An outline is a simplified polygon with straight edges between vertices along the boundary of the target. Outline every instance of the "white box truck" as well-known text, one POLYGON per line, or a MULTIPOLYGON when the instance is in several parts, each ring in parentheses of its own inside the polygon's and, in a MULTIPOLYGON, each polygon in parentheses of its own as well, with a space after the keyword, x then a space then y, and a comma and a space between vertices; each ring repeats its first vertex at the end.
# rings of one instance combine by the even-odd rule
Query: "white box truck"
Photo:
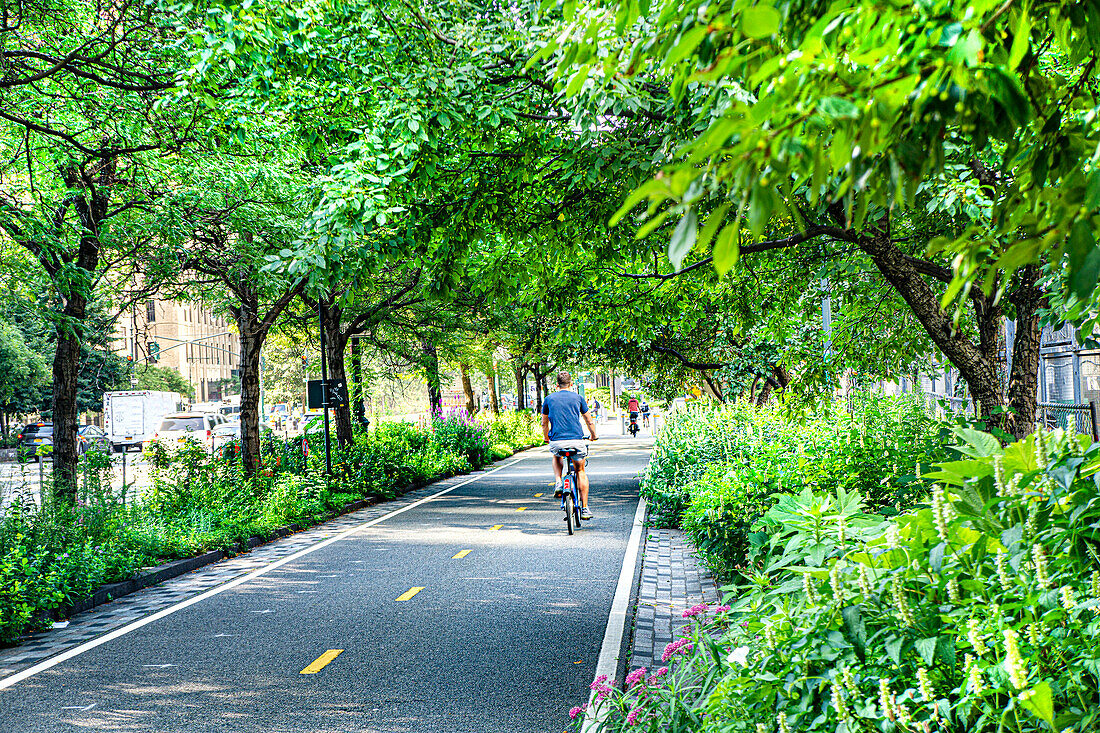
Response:
POLYGON ((158 429, 161 419, 166 415, 179 410, 183 401, 182 395, 172 392, 147 390, 109 391, 103 396, 105 431, 115 451, 128 450, 132 446, 141 448, 143 441, 147 440, 158 429))

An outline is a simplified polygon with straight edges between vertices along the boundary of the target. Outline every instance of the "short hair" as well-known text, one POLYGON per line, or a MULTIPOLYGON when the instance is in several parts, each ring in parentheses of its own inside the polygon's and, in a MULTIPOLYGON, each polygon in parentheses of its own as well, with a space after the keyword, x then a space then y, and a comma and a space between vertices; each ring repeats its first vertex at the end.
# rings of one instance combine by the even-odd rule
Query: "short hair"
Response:
POLYGON ((572 378, 569 372, 565 371, 562 371, 557 374, 557 384, 559 388, 564 388, 570 386, 572 383, 572 378))

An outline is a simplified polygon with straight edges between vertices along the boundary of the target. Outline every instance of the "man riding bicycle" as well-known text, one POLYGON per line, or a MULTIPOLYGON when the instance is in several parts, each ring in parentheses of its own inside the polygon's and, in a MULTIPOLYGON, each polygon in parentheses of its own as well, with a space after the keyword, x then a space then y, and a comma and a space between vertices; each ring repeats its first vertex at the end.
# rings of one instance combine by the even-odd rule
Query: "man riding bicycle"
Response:
POLYGON ((561 497, 563 463, 559 451, 566 449, 576 450, 573 459, 577 469, 577 481, 581 502, 581 519, 588 520, 594 517, 588 507, 589 482, 585 471, 587 448, 581 423, 582 418, 587 426, 591 441, 597 440, 596 429, 587 404, 583 397, 572 391, 573 384, 571 375, 563 370, 557 374, 558 391, 549 395, 544 399, 542 409, 542 422, 544 442, 548 442, 553 458, 553 468, 555 480, 555 497, 561 497))
POLYGON ((643 422, 643 426, 648 427, 650 426, 650 418, 651 410, 649 405, 647 401, 643 400, 641 404, 641 413, 643 422))

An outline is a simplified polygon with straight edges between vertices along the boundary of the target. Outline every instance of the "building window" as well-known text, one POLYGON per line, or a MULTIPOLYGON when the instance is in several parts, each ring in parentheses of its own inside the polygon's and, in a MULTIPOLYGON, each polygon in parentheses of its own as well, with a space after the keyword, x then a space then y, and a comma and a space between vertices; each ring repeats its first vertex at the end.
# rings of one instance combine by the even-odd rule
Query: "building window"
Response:
POLYGON ((147 301, 146 308, 147 322, 152 323, 156 321, 156 307, 155 300, 151 299, 147 301))

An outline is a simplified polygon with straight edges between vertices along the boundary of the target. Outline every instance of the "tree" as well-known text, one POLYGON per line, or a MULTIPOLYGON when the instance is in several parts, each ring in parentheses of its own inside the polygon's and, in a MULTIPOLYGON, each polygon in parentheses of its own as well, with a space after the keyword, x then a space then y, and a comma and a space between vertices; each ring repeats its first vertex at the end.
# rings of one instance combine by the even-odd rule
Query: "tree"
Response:
MULTIPOLYGON (((577 104, 591 108, 609 94, 656 104, 678 134, 660 173, 627 198, 618 216, 633 214, 639 201, 648 199, 643 232, 672 221, 669 255, 677 269, 692 249, 703 249, 722 274, 748 254, 794 248, 811 239, 825 239, 865 256, 908 305, 935 345, 960 371, 988 421, 1019 435, 1034 424, 1040 310, 1053 287, 1065 289, 1068 314, 1090 328, 1096 323, 1093 302, 1100 257, 1093 235, 1100 198, 1100 131, 1087 121, 1098 112, 1095 93, 1100 16, 1091 2, 881 5, 867 0, 829 4, 806 2, 746 7, 692 0, 660 11, 629 3, 591 3, 565 15, 570 29, 587 29, 557 57, 572 77, 562 83, 577 104), (1003 321, 1009 315, 1017 321, 1011 373, 1004 379, 1003 321), (938 227, 921 221, 924 211, 939 215, 938 227), (969 305, 971 328, 962 319, 962 304, 969 305)), ((543 57, 560 52, 553 41, 540 52, 543 57)))
POLYGON ((182 394, 190 398, 194 397, 195 387, 174 370, 169 368, 145 364, 134 367, 133 374, 136 379, 136 389, 142 389, 175 392, 182 394))
POLYGON ((190 105, 181 105, 166 115, 157 104, 174 83, 181 59, 175 31, 176 16, 155 3, 119 2, 106 11, 96 4, 27 0, 6 6, 0 22, 0 89, 0 146, 21 155, 5 155, 0 170, 5 185, 0 197, 0 231, 32 256, 48 299, 49 327, 55 338, 52 369, 52 416, 54 423, 54 477, 58 495, 71 501, 76 496, 77 427, 80 379, 90 305, 105 279, 127 280, 134 275, 129 271, 155 231, 155 204, 163 190, 160 172, 166 165, 165 151, 178 151, 189 141, 200 116, 190 105))

